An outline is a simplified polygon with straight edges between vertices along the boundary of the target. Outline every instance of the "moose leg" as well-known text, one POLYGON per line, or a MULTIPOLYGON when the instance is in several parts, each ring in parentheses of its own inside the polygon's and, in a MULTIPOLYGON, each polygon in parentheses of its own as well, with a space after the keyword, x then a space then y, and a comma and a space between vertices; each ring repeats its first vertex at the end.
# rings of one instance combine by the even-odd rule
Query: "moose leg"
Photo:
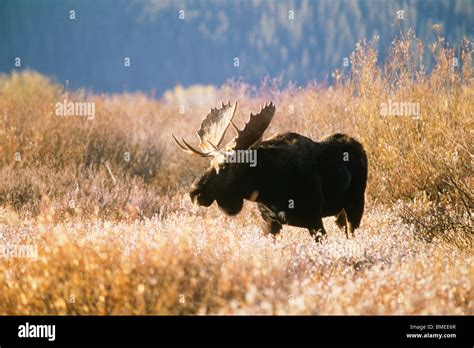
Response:
POLYGON ((266 234, 271 234, 274 236, 278 235, 281 229, 282 229, 282 225, 279 223, 275 221, 268 221, 270 222, 266 222, 266 234))
POLYGON ((326 234, 322 221, 321 217, 314 228, 310 228, 308 229, 311 235, 316 241, 317 242, 321 242, 323 238, 326 234))
POLYGON ((263 222, 263 226, 262 226, 265 234, 271 234, 274 236, 278 235, 282 227, 281 223, 280 223, 271 217, 271 211, 266 207, 260 204, 258 204, 258 208, 260 212, 263 222))
POLYGON ((354 231, 359 227, 361 219, 363 214, 364 208, 364 196, 362 193, 362 197, 357 200, 352 204, 351 205, 346 207, 345 209, 347 217, 347 221, 348 231, 347 237, 349 238, 349 233, 353 238, 355 235, 354 231))
POLYGON ((345 232, 347 238, 349 238, 347 223, 347 218, 346 213, 344 209, 342 209, 338 214, 335 221, 338 227, 340 228, 344 228, 345 232))

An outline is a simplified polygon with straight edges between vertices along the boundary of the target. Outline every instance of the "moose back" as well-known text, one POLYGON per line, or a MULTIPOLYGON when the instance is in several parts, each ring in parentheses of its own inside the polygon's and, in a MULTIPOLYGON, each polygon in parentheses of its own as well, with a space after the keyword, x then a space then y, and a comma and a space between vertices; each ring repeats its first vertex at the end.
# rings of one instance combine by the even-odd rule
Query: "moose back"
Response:
POLYGON ((334 134, 320 142, 316 142, 302 135, 295 133, 280 134, 266 140, 262 140, 263 134, 270 123, 275 113, 275 106, 271 103, 264 106, 257 115, 252 114, 242 130, 238 129, 232 121, 238 104, 228 104, 212 110, 203 120, 197 133, 200 141, 198 150, 184 140, 180 142, 173 136, 174 140, 182 150, 195 155, 211 158, 211 166, 191 185, 190 196, 194 203, 208 207, 215 201, 222 210, 229 215, 236 215, 241 211, 244 199, 256 202, 264 223, 264 228, 267 233, 278 234, 284 224, 306 228, 317 241, 326 233, 321 218, 335 215, 338 226, 345 229, 347 238, 354 235, 354 230, 358 228, 363 214, 368 168, 367 157, 362 145, 354 139, 344 134, 334 134), (237 134, 226 146, 220 146, 229 124, 235 129, 237 134))

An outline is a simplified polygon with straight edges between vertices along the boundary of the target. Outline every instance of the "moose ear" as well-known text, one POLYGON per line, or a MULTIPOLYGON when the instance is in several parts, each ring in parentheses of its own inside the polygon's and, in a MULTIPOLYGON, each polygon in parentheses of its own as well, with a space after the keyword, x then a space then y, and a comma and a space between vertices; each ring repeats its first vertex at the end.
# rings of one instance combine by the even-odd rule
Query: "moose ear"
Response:
POLYGON ((261 137, 255 142, 251 145, 250 144, 249 149, 256 148, 261 144, 263 137, 263 136, 261 137))

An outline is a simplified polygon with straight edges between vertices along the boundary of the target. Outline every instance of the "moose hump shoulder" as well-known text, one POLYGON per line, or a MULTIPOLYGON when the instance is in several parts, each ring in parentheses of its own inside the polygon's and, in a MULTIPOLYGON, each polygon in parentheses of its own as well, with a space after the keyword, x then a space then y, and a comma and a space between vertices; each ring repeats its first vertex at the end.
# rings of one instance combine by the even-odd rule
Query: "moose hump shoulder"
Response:
POLYGON ((256 202, 262 217, 265 232, 277 235, 284 224, 307 228, 312 236, 319 240, 326 233, 321 218, 335 215, 338 226, 345 229, 347 238, 354 235, 354 230, 358 228, 363 214, 368 168, 367 157, 362 145, 350 136, 338 133, 318 142, 297 133, 283 133, 262 141, 264 134, 275 114, 275 106, 271 103, 267 104, 256 114, 252 114, 242 130, 238 129, 232 121, 236 111, 237 103, 233 105, 229 103, 211 110, 203 120, 197 134, 200 141, 198 150, 183 139, 180 143, 173 134, 173 138, 181 150, 194 155, 212 158, 210 167, 191 185, 190 196, 195 205, 209 206, 215 201, 224 212, 230 215, 236 215, 241 211, 244 199, 256 202), (230 124, 235 129, 237 134, 227 145, 220 146, 226 131, 230 124))

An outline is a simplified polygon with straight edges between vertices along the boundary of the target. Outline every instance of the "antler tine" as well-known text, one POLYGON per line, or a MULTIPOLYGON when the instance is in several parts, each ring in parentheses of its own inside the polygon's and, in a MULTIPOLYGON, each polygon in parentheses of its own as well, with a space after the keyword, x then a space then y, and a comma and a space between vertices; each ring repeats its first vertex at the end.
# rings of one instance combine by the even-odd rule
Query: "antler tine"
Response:
POLYGON ((174 140, 180 149, 188 153, 201 156, 202 157, 206 157, 210 156, 210 153, 205 153, 200 151, 196 149, 190 145, 182 138, 182 142, 187 146, 182 145, 172 133, 172 136, 174 140))
POLYGON ((203 157, 207 157, 211 156, 211 152, 207 152, 205 153, 201 151, 196 149, 184 140, 184 138, 182 138, 182 141, 190 151, 194 153, 203 157))
POLYGON ((231 124, 238 134, 239 133, 242 131, 233 123, 235 122, 231 121, 231 124))
POLYGON ((206 141, 213 147, 215 151, 220 152, 221 152, 221 149, 220 149, 209 140, 206 141))
POLYGON ((232 106, 229 100, 228 104, 221 103, 222 107, 219 109, 215 108, 211 108, 211 110, 202 121, 197 134, 200 140, 199 146, 203 152, 212 152, 219 147, 224 137, 226 131, 234 116, 237 106, 237 102, 232 106))
POLYGON ((175 142, 178 146, 178 147, 184 151, 188 151, 187 147, 186 149, 181 143, 180 144, 176 137, 172 134, 172 136, 175 142))
POLYGON ((234 149, 247 149, 259 140, 269 125, 274 115, 275 111, 275 107, 271 101, 269 104, 264 104, 264 108, 260 104, 260 111, 256 114, 250 113, 250 118, 245 124, 244 128, 240 130, 232 123, 233 127, 237 130, 237 137, 233 139, 234 145, 235 143, 234 149))
POLYGON ((232 106, 229 100, 228 104, 221 103, 222 105, 221 109, 215 108, 211 108, 211 110, 201 122, 201 124, 197 134, 200 140, 199 146, 200 150, 191 145, 182 138, 181 142, 172 134, 174 140, 180 149, 189 153, 205 157, 213 156, 216 150, 220 152, 219 146, 231 121, 236 111, 237 103, 232 106))

